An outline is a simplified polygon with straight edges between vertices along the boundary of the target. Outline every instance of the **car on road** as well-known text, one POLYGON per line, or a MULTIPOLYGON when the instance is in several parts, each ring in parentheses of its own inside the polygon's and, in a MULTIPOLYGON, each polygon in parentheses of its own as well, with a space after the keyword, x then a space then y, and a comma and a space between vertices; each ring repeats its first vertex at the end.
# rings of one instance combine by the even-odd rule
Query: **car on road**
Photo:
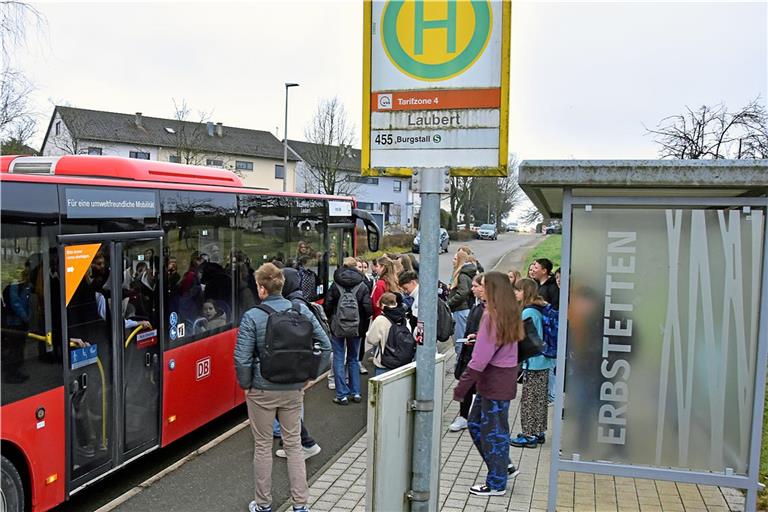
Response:
MULTIPOLYGON (((440 252, 448 252, 448 248, 450 243, 450 238, 448 233, 446 229, 440 227, 440 236, 439 240, 440 244, 440 252)), ((412 244, 412 252, 418 254, 420 249, 420 231, 414 238, 412 244)))
POLYGON ((545 234, 562 234, 562 224, 560 223, 553 223, 548 226, 547 226, 543 229, 545 234))
POLYGON ((509 232, 516 232, 519 230, 518 225, 516 222, 511 222, 507 224, 506 225, 506 231, 509 232))
POLYGON ((479 227, 478 231, 478 235, 480 239, 487 239, 496 240, 498 236, 495 224, 484 224, 479 227))

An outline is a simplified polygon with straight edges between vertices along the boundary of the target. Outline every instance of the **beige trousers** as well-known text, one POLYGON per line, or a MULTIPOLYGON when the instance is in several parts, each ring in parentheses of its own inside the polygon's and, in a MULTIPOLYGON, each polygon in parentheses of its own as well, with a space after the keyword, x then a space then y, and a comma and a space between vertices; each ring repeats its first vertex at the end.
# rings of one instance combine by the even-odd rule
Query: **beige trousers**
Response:
POLYGON ((271 489, 272 471, 273 421, 276 416, 280 423, 283 446, 287 456, 287 466, 293 505, 308 505, 309 493, 306 476, 306 468, 302 449, 300 433, 301 429, 301 412, 303 401, 303 390, 279 391, 252 389, 246 392, 246 400, 251 429, 254 439, 254 458, 255 500, 258 505, 270 505, 272 501, 271 489))

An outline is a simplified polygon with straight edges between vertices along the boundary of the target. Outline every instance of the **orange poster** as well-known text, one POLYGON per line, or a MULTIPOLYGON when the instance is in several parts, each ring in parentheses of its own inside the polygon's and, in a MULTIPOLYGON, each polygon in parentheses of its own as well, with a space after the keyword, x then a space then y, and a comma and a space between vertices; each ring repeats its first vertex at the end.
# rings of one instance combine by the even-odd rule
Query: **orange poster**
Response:
POLYGON ((89 244, 65 246, 64 251, 66 305, 68 305, 71 299, 90 267, 91 263, 101 247, 101 243, 89 244))

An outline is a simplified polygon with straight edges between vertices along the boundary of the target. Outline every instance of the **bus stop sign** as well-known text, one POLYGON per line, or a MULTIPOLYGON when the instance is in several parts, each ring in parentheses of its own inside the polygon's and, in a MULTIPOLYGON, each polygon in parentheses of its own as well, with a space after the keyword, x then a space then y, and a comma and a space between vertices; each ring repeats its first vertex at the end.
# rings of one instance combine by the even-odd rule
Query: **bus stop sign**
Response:
POLYGON ((455 176, 507 176, 507 166, 509 78, 510 2, 483 0, 391 0, 365 2, 364 33, 364 84, 362 174, 409 176, 414 168, 448 168, 455 176))

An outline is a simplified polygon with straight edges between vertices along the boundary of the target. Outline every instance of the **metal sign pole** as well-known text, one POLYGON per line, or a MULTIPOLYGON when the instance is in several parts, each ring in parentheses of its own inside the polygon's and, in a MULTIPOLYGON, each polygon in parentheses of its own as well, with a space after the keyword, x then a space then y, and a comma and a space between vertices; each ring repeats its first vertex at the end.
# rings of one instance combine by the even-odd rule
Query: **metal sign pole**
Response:
POLYGON ((440 195, 449 191, 450 174, 448 168, 428 168, 413 170, 413 190, 420 192, 421 199, 420 222, 419 228, 421 235, 419 286, 419 321, 423 321, 424 327, 423 345, 417 347, 416 358, 417 366, 415 400, 409 405, 414 414, 414 429, 411 490, 408 495, 412 503, 411 510, 415 512, 424 512, 437 509, 437 496, 430 496, 431 476, 438 479, 440 475, 431 475, 435 384, 435 357, 436 353, 438 268, 440 217, 440 195))

